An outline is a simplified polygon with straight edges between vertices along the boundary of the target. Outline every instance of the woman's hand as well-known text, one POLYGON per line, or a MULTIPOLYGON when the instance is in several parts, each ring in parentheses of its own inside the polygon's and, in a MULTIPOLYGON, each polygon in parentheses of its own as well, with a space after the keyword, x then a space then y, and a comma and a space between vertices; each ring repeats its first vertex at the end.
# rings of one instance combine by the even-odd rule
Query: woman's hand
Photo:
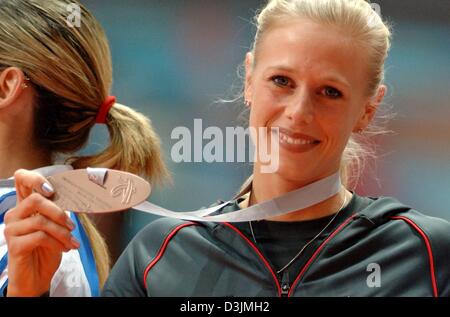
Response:
POLYGON ((61 262, 62 253, 79 247, 79 242, 71 235, 74 225, 69 216, 61 209, 45 197, 51 197, 54 193, 50 185, 42 175, 24 170, 19 170, 14 174, 17 194, 17 203, 16 207, 8 211, 5 216, 5 236, 8 248, 8 283, 7 296, 41 296, 50 290, 50 283, 61 262))

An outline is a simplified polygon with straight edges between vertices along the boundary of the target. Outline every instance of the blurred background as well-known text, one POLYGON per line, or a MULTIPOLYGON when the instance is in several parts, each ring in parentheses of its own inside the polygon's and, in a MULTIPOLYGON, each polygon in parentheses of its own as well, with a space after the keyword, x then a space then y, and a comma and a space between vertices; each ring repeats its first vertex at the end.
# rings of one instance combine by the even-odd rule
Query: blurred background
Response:
MULTIPOLYGON (((242 104, 217 103, 217 99, 232 99, 242 84, 238 76, 238 68, 251 44, 254 32, 251 21, 255 13, 265 2, 260 0, 127 0, 81 0, 102 22, 111 43, 114 69, 114 84, 112 93, 118 97, 119 102, 130 106, 148 115, 162 140, 165 158, 173 175, 174 184, 156 189, 149 200, 174 211, 191 210, 210 205, 219 199, 229 200, 252 171, 250 163, 176 163, 171 160, 171 148, 179 140, 171 139, 172 129, 183 126, 193 131, 194 119, 203 119, 203 129, 209 126, 226 127, 245 126, 245 120, 239 119, 244 108, 242 104)), ((386 82, 389 88, 386 104, 397 115, 387 127, 395 132, 377 141, 379 158, 369 166, 356 191, 361 195, 376 196, 392 196, 424 213, 450 220, 450 0, 408 0, 390 1, 377 0, 383 17, 392 23, 394 30, 393 46, 387 63, 386 82)), ((125 215, 123 247, 143 227, 156 217, 138 212, 130 212, 125 215)), ((109 140, 104 127, 96 127, 88 151, 98 151, 109 140)))

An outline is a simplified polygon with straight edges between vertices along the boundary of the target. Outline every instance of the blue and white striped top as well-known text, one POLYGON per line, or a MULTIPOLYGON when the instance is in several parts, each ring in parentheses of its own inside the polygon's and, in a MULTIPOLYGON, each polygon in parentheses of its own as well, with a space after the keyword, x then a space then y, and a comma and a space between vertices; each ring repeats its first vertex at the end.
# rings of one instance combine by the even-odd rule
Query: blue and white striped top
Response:
MULTIPOLYGON (((75 213, 69 213, 72 220, 76 226, 72 233, 79 242, 81 246, 78 250, 71 250, 63 254, 61 263, 51 282, 50 296, 59 297, 81 297, 100 296, 99 281, 92 250, 84 229, 75 213)), ((15 188, 0 188, 0 292, 1 297, 8 282, 7 255, 7 246, 4 235, 4 230, 5 226, 3 221, 5 213, 16 205, 16 195, 15 188)), ((37 169, 36 171, 44 176, 48 176, 66 170, 73 169, 68 165, 56 165, 37 169)))

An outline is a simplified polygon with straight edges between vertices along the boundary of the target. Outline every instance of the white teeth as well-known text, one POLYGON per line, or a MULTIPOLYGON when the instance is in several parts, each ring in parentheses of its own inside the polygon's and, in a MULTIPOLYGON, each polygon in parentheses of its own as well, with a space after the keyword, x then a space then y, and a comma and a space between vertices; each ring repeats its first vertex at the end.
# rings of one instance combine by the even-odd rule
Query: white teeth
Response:
POLYGON ((282 133, 280 133, 280 140, 281 140, 287 143, 291 144, 300 145, 312 144, 315 142, 311 140, 299 139, 295 139, 288 136, 282 133))

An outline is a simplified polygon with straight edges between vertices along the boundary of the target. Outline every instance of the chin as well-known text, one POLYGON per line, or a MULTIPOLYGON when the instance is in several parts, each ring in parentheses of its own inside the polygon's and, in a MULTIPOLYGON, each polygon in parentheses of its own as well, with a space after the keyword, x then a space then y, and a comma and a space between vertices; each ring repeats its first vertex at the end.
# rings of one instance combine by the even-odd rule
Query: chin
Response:
POLYGON ((308 160, 310 162, 298 160, 297 161, 287 160, 282 160, 281 158, 278 169, 275 173, 278 177, 288 181, 295 182, 303 182, 310 179, 314 178, 314 175, 317 175, 318 170, 315 164, 308 160))

